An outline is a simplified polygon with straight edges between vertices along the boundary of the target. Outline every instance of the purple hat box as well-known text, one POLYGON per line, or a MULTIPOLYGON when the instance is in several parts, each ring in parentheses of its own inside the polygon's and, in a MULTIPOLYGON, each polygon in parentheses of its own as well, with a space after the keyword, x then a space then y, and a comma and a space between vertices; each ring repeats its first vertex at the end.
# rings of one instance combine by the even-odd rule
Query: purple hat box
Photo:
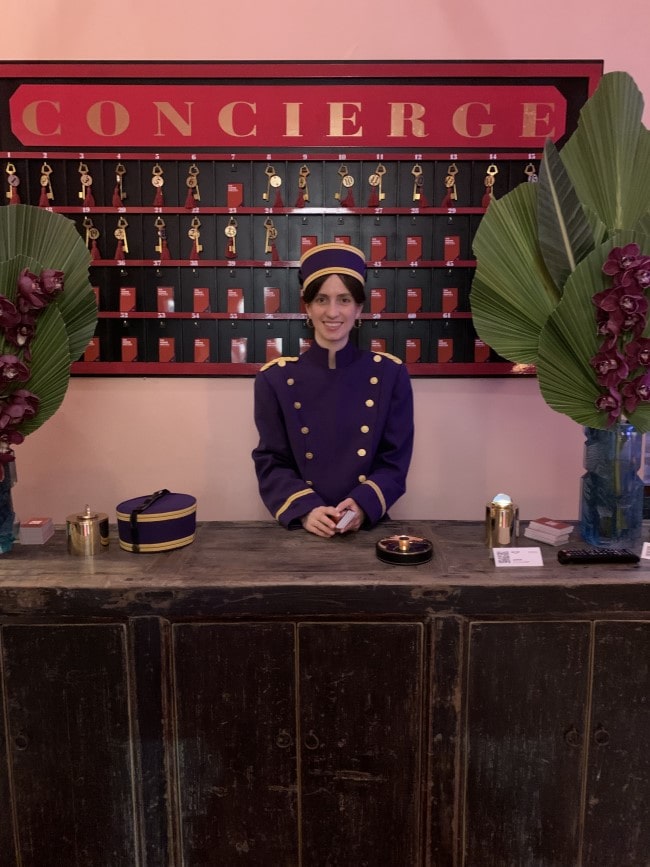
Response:
POLYGON ((139 553, 158 552, 167 551, 190 544, 195 538, 196 524, 196 498, 188 494, 174 493, 166 489, 162 489, 151 494, 123 501, 116 506, 119 543, 123 550, 139 553))

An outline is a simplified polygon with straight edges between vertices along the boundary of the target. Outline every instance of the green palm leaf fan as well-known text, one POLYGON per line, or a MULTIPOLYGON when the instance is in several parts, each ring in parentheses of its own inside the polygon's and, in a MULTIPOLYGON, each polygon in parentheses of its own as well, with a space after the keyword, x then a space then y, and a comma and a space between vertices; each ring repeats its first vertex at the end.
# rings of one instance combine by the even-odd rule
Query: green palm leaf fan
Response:
MULTIPOLYGON (((543 396, 552 407, 586 426, 606 428, 607 417, 593 408, 593 400, 600 394, 588 360, 596 353, 595 316, 591 297, 607 285, 600 269, 610 249, 635 236, 646 253, 649 250, 644 235, 650 234, 650 132, 642 125, 643 100, 632 78, 624 72, 607 73, 580 113, 579 126, 559 152, 550 141, 545 145, 538 185, 524 184, 491 204, 479 226, 474 243, 477 266, 470 297, 474 325, 480 338, 509 360, 537 365, 543 396)), ((645 409, 638 408, 635 419, 645 429, 645 409)))
MULTIPOLYGON (((64 274, 64 291, 38 316, 35 335, 31 344, 30 379, 20 385, 38 396, 40 402, 37 414, 20 426, 23 434, 31 433, 53 415, 62 403, 69 381, 71 363, 79 358, 93 335, 97 319, 97 307, 88 274, 91 257, 73 222, 67 218, 46 210, 26 205, 11 205, 0 209, 0 293, 15 303, 18 276, 25 267, 38 276, 43 269, 61 270, 64 274)), ((17 350, 0 335, 0 354, 15 354, 17 350)))

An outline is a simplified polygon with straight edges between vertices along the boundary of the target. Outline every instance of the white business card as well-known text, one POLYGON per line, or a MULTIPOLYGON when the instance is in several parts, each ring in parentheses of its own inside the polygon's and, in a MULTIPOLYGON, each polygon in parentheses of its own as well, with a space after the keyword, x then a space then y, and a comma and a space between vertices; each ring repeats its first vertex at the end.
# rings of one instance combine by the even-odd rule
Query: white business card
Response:
POLYGON ((543 561, 540 547, 532 547, 514 548, 511 547, 507 548, 492 548, 495 565, 499 567, 543 566, 543 561))

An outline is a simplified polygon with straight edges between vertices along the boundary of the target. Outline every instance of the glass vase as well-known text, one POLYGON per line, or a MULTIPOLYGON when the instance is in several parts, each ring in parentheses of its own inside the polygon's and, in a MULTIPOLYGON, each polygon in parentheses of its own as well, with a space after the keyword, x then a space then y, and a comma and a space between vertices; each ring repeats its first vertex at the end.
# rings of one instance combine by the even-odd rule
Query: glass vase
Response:
POLYGON ((4 472, 2 480, 0 480, 0 554, 7 553, 12 550, 15 537, 15 515, 13 507, 12 492, 12 488, 16 481, 16 473, 15 462, 11 462, 3 465, 4 472))
POLYGON ((584 467, 586 471, 581 480, 580 517, 580 532, 585 542, 596 547, 631 547, 641 539, 643 512, 644 484, 639 475, 641 464, 643 436, 628 423, 618 423, 606 430, 585 427, 584 467))

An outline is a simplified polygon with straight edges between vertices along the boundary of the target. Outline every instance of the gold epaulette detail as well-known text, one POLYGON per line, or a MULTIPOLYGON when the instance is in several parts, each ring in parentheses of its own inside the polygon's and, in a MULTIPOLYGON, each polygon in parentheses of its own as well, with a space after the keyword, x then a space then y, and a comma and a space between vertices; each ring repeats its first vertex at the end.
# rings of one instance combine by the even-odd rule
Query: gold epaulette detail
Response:
POLYGON ((392 354, 385 352, 378 351, 373 353, 374 355, 378 355, 382 356, 391 360, 397 364, 403 364, 402 359, 392 354))
POLYGON ((262 366, 261 371, 263 371, 274 365, 278 364, 282 367, 286 365, 286 363, 291 362, 297 362, 299 359, 299 357, 290 357, 279 357, 270 361, 266 363, 262 366))

